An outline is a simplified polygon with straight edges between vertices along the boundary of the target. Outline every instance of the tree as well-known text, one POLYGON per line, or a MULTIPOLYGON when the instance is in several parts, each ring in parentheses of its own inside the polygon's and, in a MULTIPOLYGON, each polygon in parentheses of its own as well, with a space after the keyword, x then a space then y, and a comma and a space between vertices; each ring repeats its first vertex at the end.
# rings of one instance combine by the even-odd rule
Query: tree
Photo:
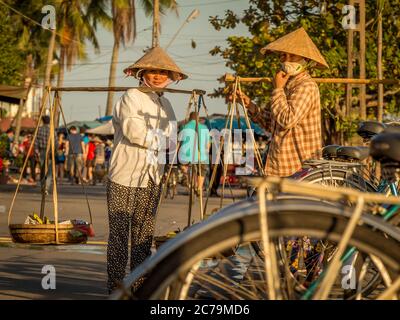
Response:
POLYGON ((0 83, 12 85, 20 85, 23 79, 22 71, 25 65, 25 60, 23 55, 20 51, 16 50, 17 40, 14 34, 13 29, 13 25, 11 17, 8 13, 8 9, 0 6, 0 83))
MULTIPOLYGON (((338 77, 345 78, 347 74, 347 54, 346 50, 347 34, 341 23, 344 16, 341 9, 349 2, 345 0, 330 2, 319 0, 290 1, 276 0, 249 0, 251 6, 240 15, 230 10, 226 11, 225 17, 210 17, 210 22, 217 31, 223 28, 234 28, 241 23, 247 27, 252 36, 246 37, 231 36, 227 40, 228 44, 226 48, 217 46, 209 52, 213 55, 221 55, 226 61, 226 66, 234 70, 237 75, 244 77, 254 77, 271 76, 279 69, 280 65, 276 55, 261 55, 260 49, 276 39, 300 27, 304 27, 329 64, 330 68, 326 70, 315 70, 312 75, 318 77, 338 77), (322 13, 320 8, 325 2, 325 9, 322 13)), ((323 119, 324 139, 327 143, 332 143, 338 140, 341 132, 345 132, 345 138, 350 138, 355 131, 358 120, 358 113, 354 113, 348 118, 345 113, 345 85, 321 84, 320 88, 323 119)), ((400 6, 400 0, 389 0, 384 3, 383 18, 383 28, 384 32, 383 45, 383 66, 384 78, 398 78, 400 73, 400 47, 399 43, 400 27, 400 11, 392 10, 400 6)), ((377 47, 376 38, 377 1, 366 1, 366 51, 367 78, 376 78, 377 47)), ((264 83, 253 83, 243 88, 249 96, 261 104, 268 105, 271 85, 264 83)), ((385 108, 386 114, 399 113, 400 88, 385 87, 385 108)), ((367 99, 368 115, 372 118, 376 118, 377 92, 377 86, 368 85, 367 90, 367 99)), ((217 88, 212 96, 219 96, 224 95, 224 88, 217 88)), ((357 107, 358 99, 354 98, 353 110, 357 107)))
MULTIPOLYGON (((9 8, 12 7, 28 16, 34 20, 40 21, 42 16, 41 9, 44 5, 44 1, 27 2, 29 1, 14 1, 8 0, 5 5, 0 5, 0 82, 7 84, 20 86, 24 84, 24 72, 26 65, 26 57, 30 54, 32 54, 35 66, 39 73, 43 73, 43 61, 42 57, 46 55, 47 45, 50 33, 45 33, 40 26, 25 18, 9 8)), ((51 4, 50 0, 45 2, 51 4)))
MULTIPOLYGON (((136 11, 135 0, 111 0, 113 28, 114 41, 112 57, 110 68, 109 81, 108 87, 115 87, 115 77, 118 60, 119 49, 121 44, 125 47, 125 44, 135 40, 136 38, 136 11)), ((173 10, 177 13, 177 4, 175 0, 160 0, 160 13, 164 14, 166 10, 173 10)), ((153 0, 141 0, 141 5, 143 8, 146 17, 151 16, 153 12, 153 0)), ((112 91, 108 92, 106 108, 106 115, 112 115, 113 99, 114 95, 112 91)))
MULTIPOLYGON (((69 72, 77 59, 82 60, 86 59, 86 41, 89 41, 94 47, 96 52, 99 52, 100 47, 96 36, 97 24, 99 23, 107 29, 111 28, 111 18, 107 13, 105 1, 101 0, 57 0, 57 19, 58 25, 57 29, 60 36, 58 40, 59 48, 59 62, 57 86, 62 87, 64 79, 64 72, 66 68, 69 72)), ((58 116, 56 121, 58 124, 58 116)))

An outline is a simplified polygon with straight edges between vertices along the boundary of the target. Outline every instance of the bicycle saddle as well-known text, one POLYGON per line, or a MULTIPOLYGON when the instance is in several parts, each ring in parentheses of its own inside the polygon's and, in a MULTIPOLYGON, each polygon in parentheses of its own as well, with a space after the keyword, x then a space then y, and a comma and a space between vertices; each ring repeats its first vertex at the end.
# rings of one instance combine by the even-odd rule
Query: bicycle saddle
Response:
POLYGON ((386 125, 380 122, 374 121, 364 121, 359 123, 359 126, 357 131, 358 135, 365 139, 370 139, 374 136, 382 132, 386 127, 386 125))
POLYGON ((346 160, 351 160, 362 161, 369 157, 369 147, 357 146, 358 147, 350 146, 342 146, 337 149, 337 157, 346 160))
POLYGON ((396 132, 384 132, 376 136, 371 140, 370 149, 370 155, 376 160, 382 162, 390 162, 400 163, 400 131, 396 132))
POLYGON ((326 146, 322 149, 322 157, 325 159, 329 160, 333 159, 337 157, 337 150, 340 146, 335 144, 334 145, 330 145, 326 146))

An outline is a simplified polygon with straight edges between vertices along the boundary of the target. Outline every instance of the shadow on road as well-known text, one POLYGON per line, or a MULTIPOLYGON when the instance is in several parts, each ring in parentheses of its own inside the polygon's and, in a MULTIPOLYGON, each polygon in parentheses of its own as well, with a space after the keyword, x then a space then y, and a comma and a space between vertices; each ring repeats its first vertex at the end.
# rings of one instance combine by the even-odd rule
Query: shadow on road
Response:
POLYGON ((99 261, 89 261, 94 255, 85 256, 83 259, 68 259, 57 257, 53 258, 41 257, 40 260, 29 255, 23 256, 19 255, 13 259, 15 261, 2 261, 0 265, 0 299, 75 299, 79 300, 92 299, 107 299, 106 284, 106 269, 105 262, 99 261), (42 269, 45 264, 53 265, 56 271, 56 288, 47 290, 43 289, 42 284, 43 277, 46 277, 47 273, 42 273, 42 269))

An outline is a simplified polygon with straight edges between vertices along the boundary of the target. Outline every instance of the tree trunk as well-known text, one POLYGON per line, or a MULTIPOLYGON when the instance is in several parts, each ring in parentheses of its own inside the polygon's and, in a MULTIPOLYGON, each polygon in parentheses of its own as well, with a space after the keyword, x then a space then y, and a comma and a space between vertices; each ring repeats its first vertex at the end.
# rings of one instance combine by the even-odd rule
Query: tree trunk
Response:
POLYGON ((51 74, 53 57, 55 44, 56 31, 55 30, 51 30, 52 34, 50 40, 48 51, 47 61, 45 73, 44 83, 43 92, 43 96, 46 89, 46 87, 50 85, 51 74))
MULTIPOLYGON (((61 46, 60 53, 60 59, 58 76, 57 83, 57 87, 61 87, 63 86, 65 70, 65 47, 63 46, 61 46)), ((57 128, 59 125, 60 114, 60 110, 58 109, 56 110, 55 119, 55 127, 57 128)), ((62 93, 63 92, 59 91, 58 94, 61 100, 62 93)))
MULTIPOLYGON (((114 39, 114 44, 113 48, 112 59, 110 67, 109 82, 109 87, 115 87, 115 77, 119 51, 119 40, 115 38, 114 39)), ((114 92, 110 91, 108 93, 107 100, 106 111, 105 115, 107 116, 112 115, 113 104, 113 100, 114 92)))
POLYGON ((19 143, 18 142, 20 136, 22 117, 23 110, 26 104, 27 99, 30 91, 32 80, 33 73, 32 66, 32 54, 27 55, 26 64, 25 77, 24 86, 27 90, 27 93, 25 97, 20 100, 20 102, 17 114, 15 119, 16 123, 15 138, 15 142, 19 143))
POLYGON ((159 45, 159 0, 153 0, 153 24, 152 43, 152 47, 158 47, 159 45))

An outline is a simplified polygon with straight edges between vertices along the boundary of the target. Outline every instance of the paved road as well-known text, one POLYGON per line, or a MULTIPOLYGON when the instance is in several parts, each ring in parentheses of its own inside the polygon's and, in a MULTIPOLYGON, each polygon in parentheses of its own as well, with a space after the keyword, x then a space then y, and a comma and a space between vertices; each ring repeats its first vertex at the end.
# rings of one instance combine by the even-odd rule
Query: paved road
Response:
MULTIPOLYGON (((92 186, 88 188, 88 195, 93 217, 94 227, 96 234, 91 240, 97 244, 53 246, 15 244, 10 242, 7 224, 7 212, 15 189, 13 185, 2 185, 0 189, 0 299, 103 299, 108 298, 105 291, 106 271, 106 247, 103 243, 107 242, 108 232, 108 226, 105 191, 105 186, 92 186), (56 290, 44 290, 41 285, 44 275, 41 268, 46 265, 51 265, 55 267, 56 273, 56 290)), ((184 189, 179 189, 179 194, 172 200, 168 199, 163 201, 156 225, 156 235, 164 235, 169 231, 185 228, 187 221, 188 199, 184 189)), ((84 195, 80 186, 61 185, 59 189, 59 219, 90 219, 84 195)), ((22 186, 15 205, 12 216, 12 223, 23 223, 27 215, 40 210, 40 191, 38 187, 22 186)), ((219 198, 211 198, 209 202, 208 211, 219 207, 219 198)), ((51 194, 48 198, 50 203, 46 206, 45 216, 52 217, 51 194)), ((199 208, 197 202, 193 209, 193 221, 199 221, 199 208)), ((236 197, 244 196, 245 190, 233 190, 236 197)), ((234 202, 230 197, 224 200, 224 205, 234 202)))

